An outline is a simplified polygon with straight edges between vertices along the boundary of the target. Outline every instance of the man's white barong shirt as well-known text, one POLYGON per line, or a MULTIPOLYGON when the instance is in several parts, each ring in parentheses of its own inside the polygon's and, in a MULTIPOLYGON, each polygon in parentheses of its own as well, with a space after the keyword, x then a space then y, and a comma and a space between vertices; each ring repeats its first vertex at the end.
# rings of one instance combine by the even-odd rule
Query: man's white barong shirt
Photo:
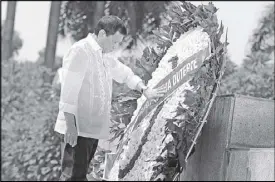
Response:
POLYGON ((102 50, 94 38, 95 34, 89 34, 87 37, 75 43, 70 49, 63 59, 63 64, 61 70, 61 90, 59 106, 59 111, 55 127, 55 131, 60 133, 65 134, 67 128, 65 119, 64 112, 73 113, 76 119, 76 124, 79 136, 90 138, 103 139, 108 139, 109 135, 112 93, 112 79, 113 79, 120 83, 126 83, 130 89, 135 89, 138 83, 142 81, 138 76, 134 75, 131 69, 117 60, 110 58, 103 58, 102 50))

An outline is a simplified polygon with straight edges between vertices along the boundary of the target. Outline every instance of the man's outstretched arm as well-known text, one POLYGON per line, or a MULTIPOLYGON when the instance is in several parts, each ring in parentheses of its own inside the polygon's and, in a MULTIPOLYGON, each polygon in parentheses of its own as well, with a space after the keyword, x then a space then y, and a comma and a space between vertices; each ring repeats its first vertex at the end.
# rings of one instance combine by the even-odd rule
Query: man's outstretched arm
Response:
POLYGON ((149 88, 145 85, 141 79, 141 78, 134 74, 132 70, 128 67, 119 61, 117 60, 108 60, 111 61, 111 71, 113 79, 120 83, 126 83, 129 88, 137 90, 141 92, 145 95, 145 97, 149 99, 154 98, 160 97, 164 96, 165 92, 165 90, 163 89, 155 89, 149 88))

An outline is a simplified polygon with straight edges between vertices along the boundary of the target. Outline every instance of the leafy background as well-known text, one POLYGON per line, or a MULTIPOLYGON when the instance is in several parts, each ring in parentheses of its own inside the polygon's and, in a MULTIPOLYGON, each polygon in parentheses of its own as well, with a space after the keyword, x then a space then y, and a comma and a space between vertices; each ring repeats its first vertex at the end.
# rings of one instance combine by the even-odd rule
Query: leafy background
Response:
MULTIPOLYGON (((58 110, 58 86, 45 84, 42 75, 46 72, 54 76, 61 63, 61 58, 56 57, 54 70, 49 71, 43 64, 44 49, 39 52, 40 58, 35 62, 21 62, 14 58, 24 43, 16 31, 13 38, 13 58, 1 62, 2 69, 1 80, 1 116, 2 121, 1 136, 2 180, 58 180, 60 169, 60 149, 59 144, 60 140, 55 134, 53 128, 58 110)), ((172 4, 167 2, 103 1, 63 1, 60 19, 60 33, 64 35, 69 32, 77 40, 81 39, 90 30, 94 28, 94 22, 105 14, 117 15, 126 21, 130 34, 120 57, 121 61, 130 67, 138 75, 147 81, 151 78, 151 74, 156 68, 160 59, 166 51, 161 47, 156 48, 153 33, 158 27, 166 25, 170 22, 166 15, 168 7, 172 4), (140 7, 129 11, 133 7, 140 7)), ((258 27, 251 32, 251 38, 249 42, 250 50, 241 65, 237 65, 227 57, 227 65, 220 89, 219 94, 225 94, 236 93, 274 100, 274 6, 269 6, 258 23, 258 27)), ((112 107, 113 133, 117 137, 121 136, 122 128, 128 124, 133 113, 136 108, 136 99, 141 95, 137 92, 129 90, 125 85, 114 83, 112 107)), ((102 176, 102 164, 104 160, 103 156, 107 151, 98 150, 96 157, 91 164, 90 172, 94 171, 95 175, 102 176)))

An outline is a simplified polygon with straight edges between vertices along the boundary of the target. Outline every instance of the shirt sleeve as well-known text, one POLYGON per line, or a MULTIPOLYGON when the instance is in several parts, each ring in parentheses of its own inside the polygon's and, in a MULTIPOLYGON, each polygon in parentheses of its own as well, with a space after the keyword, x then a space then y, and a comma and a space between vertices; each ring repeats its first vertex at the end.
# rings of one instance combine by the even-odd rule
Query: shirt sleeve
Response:
POLYGON ((84 78, 88 65, 88 57, 85 52, 85 51, 80 48, 74 47, 69 50, 69 52, 64 56, 63 60, 63 64, 61 72, 62 72, 61 81, 61 92, 59 106, 59 111, 66 112, 73 114, 76 116, 77 112, 77 107, 78 97, 84 78))
POLYGON ((132 89, 136 89, 138 83, 139 83, 142 81, 141 78, 134 74, 132 70, 128 67, 119 61, 115 59, 111 60, 111 70, 112 78, 116 81, 120 83, 124 83, 127 84, 128 87, 132 89))

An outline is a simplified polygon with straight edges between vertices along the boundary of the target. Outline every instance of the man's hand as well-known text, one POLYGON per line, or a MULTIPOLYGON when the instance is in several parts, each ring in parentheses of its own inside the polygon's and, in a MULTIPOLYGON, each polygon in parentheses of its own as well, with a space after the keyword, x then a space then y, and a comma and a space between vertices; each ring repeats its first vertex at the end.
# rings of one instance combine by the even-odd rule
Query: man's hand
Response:
POLYGON ((147 88, 147 89, 143 91, 143 93, 147 99, 150 99, 162 97, 164 96, 166 92, 165 88, 156 88, 158 89, 147 88))
POLYGON ((64 142, 67 143, 69 143, 73 148, 77 143, 77 139, 78 135, 76 126, 75 122, 75 118, 73 114, 67 113, 66 112, 64 113, 67 126, 67 130, 64 137, 64 142))

